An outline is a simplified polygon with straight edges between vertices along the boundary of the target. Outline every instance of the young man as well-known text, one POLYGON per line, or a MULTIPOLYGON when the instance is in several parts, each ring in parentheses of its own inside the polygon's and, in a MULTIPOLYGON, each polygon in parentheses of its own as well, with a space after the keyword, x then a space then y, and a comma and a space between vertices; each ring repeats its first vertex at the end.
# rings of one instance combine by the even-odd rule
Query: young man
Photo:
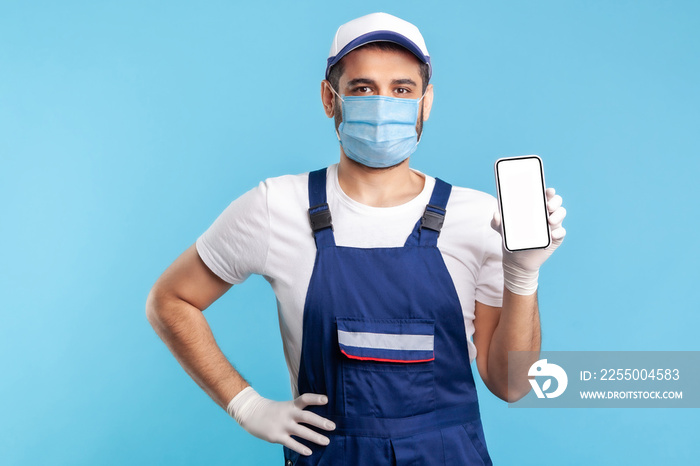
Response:
POLYGON ((474 359, 487 388, 504 400, 524 395, 507 391, 507 354, 514 350, 540 350, 540 328, 536 294, 539 267, 564 238, 562 198, 547 190, 553 241, 548 249, 510 253, 502 250, 495 200, 485 193, 455 187, 409 168, 409 156, 415 151, 433 102, 430 59, 420 32, 411 24, 382 12, 356 19, 340 27, 333 42, 321 95, 326 116, 333 118, 340 143, 340 163, 316 172, 269 179, 233 202, 204 234, 167 269, 154 286, 147 303, 147 318, 184 368, 205 391, 252 435, 284 445, 286 465, 336 464, 389 465, 491 464, 482 430, 471 365, 474 359), (277 295, 284 348, 295 400, 278 403, 261 397, 234 369, 218 347, 201 311, 252 273, 264 275, 277 295))

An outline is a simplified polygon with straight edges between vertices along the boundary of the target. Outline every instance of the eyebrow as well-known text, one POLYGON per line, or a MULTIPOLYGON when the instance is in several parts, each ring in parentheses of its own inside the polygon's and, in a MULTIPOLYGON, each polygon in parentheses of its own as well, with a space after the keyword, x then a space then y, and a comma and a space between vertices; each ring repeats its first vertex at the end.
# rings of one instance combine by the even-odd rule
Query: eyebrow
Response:
POLYGON ((411 79, 407 78, 403 78, 405 79, 392 80, 392 85, 398 85, 400 84, 417 86, 416 82, 411 79))
POLYGON ((347 83, 346 87, 352 87, 361 84, 366 84, 370 85, 375 84, 375 81, 371 79, 365 78, 357 78, 352 80, 347 83))
MULTIPOLYGON (((345 86, 349 88, 360 84, 371 85, 376 84, 374 80, 366 78, 357 78, 349 81, 345 86)), ((405 78, 401 79, 395 79, 391 81, 391 85, 408 85, 417 86, 416 82, 409 78, 405 78)))

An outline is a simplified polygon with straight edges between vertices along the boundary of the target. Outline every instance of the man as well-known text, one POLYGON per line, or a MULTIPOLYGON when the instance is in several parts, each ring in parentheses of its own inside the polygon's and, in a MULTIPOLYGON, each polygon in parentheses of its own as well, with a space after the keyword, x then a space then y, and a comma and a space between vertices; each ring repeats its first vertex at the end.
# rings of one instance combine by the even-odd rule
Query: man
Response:
POLYGON ((507 392, 507 353, 514 350, 540 350, 540 329, 536 293, 539 267, 563 239, 561 198, 547 189, 553 244, 547 249, 511 253, 502 251, 494 197, 467 188, 457 188, 409 168, 409 157, 416 148, 433 102, 430 57, 418 28, 392 15, 374 13, 340 26, 333 42, 321 95, 326 116, 333 118, 341 147, 339 164, 312 173, 269 179, 233 202, 214 223, 158 280, 148 298, 147 315, 152 325, 191 377, 252 435, 284 445, 286 465, 492 464, 483 436, 471 366, 474 359, 487 388, 502 399, 514 399, 524 394, 507 392), (261 397, 235 370, 217 346, 201 311, 252 273, 262 274, 271 284, 278 300, 281 332, 295 400, 278 403, 261 397))

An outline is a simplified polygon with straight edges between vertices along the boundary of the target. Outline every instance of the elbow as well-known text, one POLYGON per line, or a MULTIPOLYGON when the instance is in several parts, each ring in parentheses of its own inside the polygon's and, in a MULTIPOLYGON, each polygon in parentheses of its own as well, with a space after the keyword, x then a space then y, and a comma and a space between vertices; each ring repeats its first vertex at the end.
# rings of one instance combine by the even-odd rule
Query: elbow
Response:
POLYGON ((524 397, 528 393, 517 392, 505 390, 503 391, 491 389, 490 390, 493 394, 500 399, 508 403, 513 403, 519 400, 524 397))
POLYGON ((146 300, 145 311, 147 320, 159 335, 172 332, 174 327, 182 324, 183 320, 187 320, 191 312, 186 302, 175 296, 169 289, 159 286, 157 282, 150 291, 146 300))
POLYGON ((526 388, 522 387, 512 388, 506 391, 506 396, 501 399, 509 403, 514 403, 526 396, 530 390, 529 386, 526 388))
POLYGON ((489 390, 496 396, 500 399, 508 403, 512 403, 516 402, 526 396, 530 392, 531 388, 528 383, 527 387, 523 386, 509 387, 507 385, 502 387, 489 387, 489 390))
POLYGON ((156 284, 150 291, 147 297, 145 307, 145 311, 146 317, 149 323, 154 327, 160 322, 159 312, 162 307, 162 293, 158 289, 156 284))
POLYGON ((508 403, 513 403, 523 398, 530 392, 531 388, 529 382, 525 381, 527 383, 513 383, 509 384, 507 380, 491 381, 483 380, 488 389, 498 398, 508 403))

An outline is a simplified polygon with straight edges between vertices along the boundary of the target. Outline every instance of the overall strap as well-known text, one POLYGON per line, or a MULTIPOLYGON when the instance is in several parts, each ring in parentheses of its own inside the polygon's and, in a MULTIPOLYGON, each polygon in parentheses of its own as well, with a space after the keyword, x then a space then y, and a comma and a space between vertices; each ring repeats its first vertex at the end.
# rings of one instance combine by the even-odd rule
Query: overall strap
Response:
POLYGON ((413 232, 406 241, 406 245, 437 246, 437 240, 444 222, 446 211, 446 206, 453 186, 436 177, 434 188, 429 202, 426 207, 423 215, 416 225, 413 232))
POLYGON ((309 219, 311 228, 313 232, 317 248, 331 246, 335 246, 333 231, 331 214, 327 203, 326 186, 326 167, 309 173, 308 189, 309 195, 309 219))

